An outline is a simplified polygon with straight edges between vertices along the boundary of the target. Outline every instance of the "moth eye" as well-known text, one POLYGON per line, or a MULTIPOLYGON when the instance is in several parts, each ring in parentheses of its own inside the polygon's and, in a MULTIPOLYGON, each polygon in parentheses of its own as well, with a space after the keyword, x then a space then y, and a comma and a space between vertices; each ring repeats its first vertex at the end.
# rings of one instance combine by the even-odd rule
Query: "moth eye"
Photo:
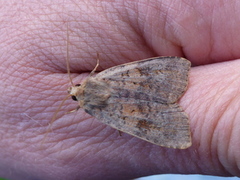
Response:
POLYGON ((74 101, 78 101, 77 100, 76 96, 71 96, 74 101))
POLYGON ((82 85, 81 84, 77 84, 74 86, 78 87, 82 85))

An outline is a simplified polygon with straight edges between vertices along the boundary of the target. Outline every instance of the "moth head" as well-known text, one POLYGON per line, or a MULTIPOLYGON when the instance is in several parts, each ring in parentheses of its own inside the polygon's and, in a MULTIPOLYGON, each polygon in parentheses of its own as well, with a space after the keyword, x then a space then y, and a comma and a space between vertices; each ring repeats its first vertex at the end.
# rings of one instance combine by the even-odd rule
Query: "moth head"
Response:
POLYGON ((71 96, 74 101, 78 101, 77 95, 78 97, 80 90, 81 92, 81 84, 75 84, 77 85, 68 88, 68 92, 71 96))

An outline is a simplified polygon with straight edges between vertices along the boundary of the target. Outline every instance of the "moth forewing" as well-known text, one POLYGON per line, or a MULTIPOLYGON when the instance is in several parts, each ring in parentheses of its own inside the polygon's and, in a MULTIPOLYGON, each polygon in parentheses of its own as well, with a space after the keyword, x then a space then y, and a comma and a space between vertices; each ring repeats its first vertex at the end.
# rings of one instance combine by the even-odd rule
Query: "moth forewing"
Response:
POLYGON ((166 147, 184 149, 191 146, 191 139, 189 123, 187 115, 177 103, 177 101, 183 94, 186 90, 188 82, 188 74, 191 63, 187 60, 183 58, 173 57, 158 57, 124 64, 113 67, 101 72, 95 76, 88 77, 80 86, 71 88, 69 93, 76 98, 80 107, 84 108, 86 112, 94 116, 102 122, 112 127, 145 140, 154 144, 166 147))

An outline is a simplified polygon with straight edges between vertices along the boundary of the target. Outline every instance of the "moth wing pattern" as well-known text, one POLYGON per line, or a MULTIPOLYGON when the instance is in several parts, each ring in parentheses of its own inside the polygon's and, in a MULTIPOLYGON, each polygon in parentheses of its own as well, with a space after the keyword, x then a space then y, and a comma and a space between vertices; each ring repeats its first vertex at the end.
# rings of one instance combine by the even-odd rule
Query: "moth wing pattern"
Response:
POLYGON ((151 96, 156 98, 163 103, 173 103, 177 101, 181 97, 185 91, 187 87, 188 81, 188 73, 191 65, 190 61, 183 58, 175 57, 158 57, 129 63, 121 65, 115 66, 97 74, 96 79, 100 81, 106 81, 108 85, 112 87, 117 90, 124 91, 128 90, 134 93, 138 92, 142 92, 151 96))
POLYGON ((190 134, 188 118, 186 114, 179 105, 175 103, 168 105, 161 105, 155 102, 142 102, 139 106, 139 103, 135 104, 130 102, 126 99, 122 99, 117 102, 113 101, 105 108, 101 110, 96 108, 91 110, 91 114, 104 123, 109 125, 114 128, 155 144, 166 147, 173 148, 184 149, 191 146, 191 138, 190 134))
POLYGON ((88 106, 87 104, 83 107, 86 111, 104 123, 113 127, 119 130, 135 136, 155 144, 166 147, 184 149, 191 146, 191 138, 189 126, 189 121, 187 115, 176 102, 181 97, 185 91, 188 83, 188 73, 191 65, 189 61, 183 58, 173 57, 159 57, 116 66, 101 72, 94 77, 97 82, 106 83, 111 92, 111 96, 109 97, 105 106, 99 107, 88 106))

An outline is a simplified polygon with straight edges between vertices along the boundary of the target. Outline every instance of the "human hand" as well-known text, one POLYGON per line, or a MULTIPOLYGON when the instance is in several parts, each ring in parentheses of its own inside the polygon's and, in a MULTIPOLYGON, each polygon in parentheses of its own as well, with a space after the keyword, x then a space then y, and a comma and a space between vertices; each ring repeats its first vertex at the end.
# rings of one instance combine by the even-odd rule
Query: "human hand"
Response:
POLYGON ((1 94, 0 109, 1 113, 0 140, 1 145, 0 154, 0 176, 12 179, 118 179, 128 179, 153 174, 170 173, 205 174, 231 176, 239 176, 240 155, 239 150, 240 145, 239 138, 240 133, 239 116, 240 98, 239 94, 240 74, 240 60, 234 60, 240 57, 238 36, 240 26, 238 22, 239 12, 233 9, 239 9, 238 1, 225 2, 219 1, 194 1, 190 3, 183 1, 151 1, 119 1, 113 2, 93 1, 71 1, 67 2, 53 1, 25 1, 23 5, 21 1, 1 2, 1 72, 1 94), (61 102, 67 94, 67 88, 70 84, 66 68, 66 62, 67 42, 69 49, 71 70, 74 83, 81 83, 96 65, 97 53, 100 53, 100 71, 119 64, 157 56, 176 56, 185 57, 191 61, 194 67, 190 70, 190 81, 188 89, 181 99, 180 103, 189 116, 193 141, 193 146, 185 150, 170 149, 157 146, 126 134, 120 136, 116 130, 99 122, 81 109, 76 113, 65 114, 77 106, 71 99, 67 100, 59 112, 50 132, 46 135, 51 118, 61 102))

